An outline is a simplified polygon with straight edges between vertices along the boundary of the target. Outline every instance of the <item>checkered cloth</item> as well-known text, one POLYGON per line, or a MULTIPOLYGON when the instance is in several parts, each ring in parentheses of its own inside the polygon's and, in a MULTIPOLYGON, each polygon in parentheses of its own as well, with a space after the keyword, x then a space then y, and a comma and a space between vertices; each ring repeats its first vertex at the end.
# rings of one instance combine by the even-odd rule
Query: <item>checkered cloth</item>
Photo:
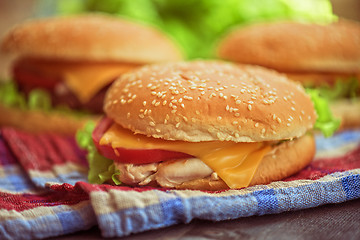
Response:
POLYGON ((78 149, 73 139, 54 135, 44 135, 36 136, 7 128, 2 128, 0 138, 0 239, 36 239, 62 235, 90 228, 95 225, 99 226, 104 237, 119 237, 148 230, 161 228, 180 223, 187 223, 194 219, 202 219, 218 221, 256 215, 271 214, 314 207, 330 203, 339 203, 360 197, 360 130, 343 132, 331 138, 317 137, 317 154, 313 163, 299 173, 287 179, 266 185, 260 185, 242 189, 214 192, 183 190, 164 190, 152 188, 133 188, 117 186, 88 184, 86 179, 87 165, 84 152, 78 149))

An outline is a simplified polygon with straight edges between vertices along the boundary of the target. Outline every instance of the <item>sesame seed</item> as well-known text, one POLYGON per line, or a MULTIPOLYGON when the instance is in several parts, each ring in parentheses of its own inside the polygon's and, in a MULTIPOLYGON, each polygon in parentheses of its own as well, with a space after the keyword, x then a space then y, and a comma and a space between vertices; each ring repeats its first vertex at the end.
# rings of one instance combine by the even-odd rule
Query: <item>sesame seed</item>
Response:
POLYGON ((219 115, 217 118, 218 121, 221 121, 222 119, 221 115, 220 117, 219 115))
POLYGON ((290 123, 287 123, 287 126, 290 126, 290 123))
POLYGON ((252 107, 253 106, 249 104, 248 106, 248 110, 251 111, 252 107))
POLYGON ((274 113, 272 117, 274 121, 275 119, 276 121, 276 115, 274 113))
POLYGON ((142 119, 145 117, 144 114, 139 114, 138 116, 142 119))
POLYGON ((255 123, 255 124, 256 129, 259 125, 259 123, 255 123))
POLYGON ((237 105, 241 104, 241 100, 236 100, 236 104, 239 104, 237 105))
POLYGON ((160 104, 160 102, 156 102, 155 105, 155 106, 159 106, 160 104))
POLYGON ((163 105, 166 105, 167 103, 167 101, 165 99, 163 102, 163 105))
POLYGON ((281 123, 281 119, 279 117, 276 119, 278 123, 281 123))
POLYGON ((156 124, 154 122, 150 121, 149 124, 150 126, 154 127, 156 124))
POLYGON ((147 102, 145 101, 143 101, 143 106, 146 106, 147 102))
POLYGON ((238 124, 238 121, 232 121, 234 122, 231 124, 236 125, 238 124))
POLYGON ((266 131, 266 129, 264 127, 261 132, 263 135, 266 131))
POLYGON ((181 123, 180 122, 176 124, 176 128, 180 128, 179 127, 181 123))
POLYGON ((291 110, 295 111, 297 110, 293 107, 291 107, 291 110))

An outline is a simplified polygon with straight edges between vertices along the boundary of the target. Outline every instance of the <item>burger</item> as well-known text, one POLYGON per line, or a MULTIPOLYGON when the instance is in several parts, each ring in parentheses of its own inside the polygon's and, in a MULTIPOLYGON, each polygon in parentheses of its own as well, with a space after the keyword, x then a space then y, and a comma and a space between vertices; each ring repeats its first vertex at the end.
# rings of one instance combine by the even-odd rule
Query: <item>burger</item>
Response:
POLYGON ((315 150, 315 144, 311 131, 317 117, 311 99, 300 85, 287 79, 284 75, 258 66, 244 65, 239 66, 220 61, 199 61, 165 63, 148 65, 125 74, 115 81, 106 94, 104 104, 105 117, 100 120, 92 133, 93 142, 95 147, 90 159, 89 182, 94 183, 109 182, 131 186, 155 186, 164 188, 214 190, 235 189, 258 184, 263 184, 282 179, 295 173, 305 167, 312 160, 315 150))
POLYGON ((0 125, 10 125, 34 132, 48 131, 72 134, 90 118, 98 117, 102 112, 103 99, 107 89, 116 78, 126 72, 145 64, 166 61, 173 61, 182 59, 181 54, 173 42, 156 29, 126 20, 108 16, 95 14, 67 17, 58 17, 32 20, 16 26, 6 34, 1 43, 1 53, 15 58, 12 67, 12 74, 13 81, 3 84, 0 88, 1 95, 0 100, 0 125))
POLYGON ((340 19, 339 21, 324 25, 298 22, 282 22, 260 23, 236 28, 219 41, 217 54, 220 58, 243 64, 254 64, 274 69, 287 75, 290 79, 301 82, 307 88, 317 90, 321 96, 327 99, 335 116, 341 119, 342 128, 360 127, 360 23, 348 20, 340 19))

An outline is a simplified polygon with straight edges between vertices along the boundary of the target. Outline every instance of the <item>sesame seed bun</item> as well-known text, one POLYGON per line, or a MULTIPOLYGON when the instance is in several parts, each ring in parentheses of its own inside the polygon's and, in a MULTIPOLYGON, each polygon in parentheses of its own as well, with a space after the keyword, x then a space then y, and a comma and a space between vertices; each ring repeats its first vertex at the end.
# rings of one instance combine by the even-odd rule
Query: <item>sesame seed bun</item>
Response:
POLYGON ((284 72, 320 72, 353 73, 360 72, 360 23, 342 19, 337 22, 326 25, 322 25, 294 22, 279 22, 256 24, 236 29, 227 35, 223 40, 219 42, 218 55, 220 58, 229 60, 240 63, 253 64, 259 65, 275 69, 284 72))
POLYGON ((122 76, 110 87, 105 98, 104 107, 105 113, 118 124, 137 133, 168 140, 180 140, 193 142, 210 141, 259 142, 298 138, 302 136, 313 127, 316 117, 312 102, 301 86, 288 80, 285 76, 273 71, 260 67, 244 65, 240 66, 218 61, 192 61, 149 65, 122 76))
POLYGON ((4 38, 1 48, 4 53, 9 53, 19 55, 24 57, 41 58, 57 60, 78 61, 84 60, 91 61, 110 61, 140 63, 149 63, 173 60, 180 60, 182 57, 176 45, 159 31, 149 26, 142 25, 119 18, 112 17, 104 15, 79 15, 81 16, 56 17, 29 21, 13 28, 4 38))
MULTIPOLYGON (((343 19, 327 25, 293 22, 279 22, 256 24, 245 27, 235 29, 220 41, 218 47, 218 56, 223 59, 231 60, 240 64, 254 64, 275 69, 287 75, 289 79, 300 82, 306 86, 319 87, 325 85, 332 85, 339 80, 345 80, 355 77, 360 81, 360 23, 343 19)), ((352 99, 350 103, 348 99, 340 99, 329 103, 337 118, 341 119, 341 129, 351 128, 360 126, 359 99, 352 99)))
MULTIPOLYGON (((265 155, 256 171, 252 180, 249 186, 263 184, 267 184, 274 181, 277 181, 290 176, 301 170, 311 162, 315 153, 315 142, 312 135, 305 135, 302 137, 292 141, 288 141, 274 147, 271 152, 265 155)), ((212 180, 211 178, 203 178, 185 182, 175 188, 180 189, 191 189, 215 191, 220 190, 224 190, 229 188, 224 181, 220 179, 216 180, 212 180)))
POLYGON ((19 129, 29 132, 34 133, 55 133, 70 136, 75 134, 77 130, 81 128, 86 122, 90 120, 97 121, 101 116, 76 116, 64 113, 58 112, 45 112, 41 110, 26 110, 18 108, 10 107, 0 104, 0 117, 0 127, 7 126, 13 127, 19 129))

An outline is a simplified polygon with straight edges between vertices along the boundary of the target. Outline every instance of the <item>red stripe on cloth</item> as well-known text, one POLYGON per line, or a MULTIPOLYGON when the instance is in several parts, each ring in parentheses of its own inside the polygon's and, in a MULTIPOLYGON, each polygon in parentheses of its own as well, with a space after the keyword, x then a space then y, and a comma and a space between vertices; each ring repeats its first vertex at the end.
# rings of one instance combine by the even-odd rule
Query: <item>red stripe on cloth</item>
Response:
POLYGON ((73 138, 67 138, 62 136, 43 134, 36 135, 9 128, 3 128, 2 132, 4 139, 19 162, 25 170, 38 170, 40 171, 51 170, 55 164, 61 164, 71 162, 79 164, 83 166, 87 166, 86 153, 78 148, 73 138))
POLYGON ((32 135, 22 132, 18 131, 12 128, 3 128, 2 131, 4 137, 6 141, 10 147, 13 153, 24 168, 28 169, 47 170, 51 168, 51 164, 46 159, 47 154, 43 146, 39 143, 38 139, 34 138, 32 135))
POLYGON ((50 137, 53 144, 55 148, 62 157, 66 162, 70 162, 77 163, 81 165, 87 166, 86 153, 85 151, 80 150, 73 138, 68 138, 56 135, 51 135, 50 137))
POLYGON ((13 165, 17 163, 16 159, 13 154, 9 150, 7 145, 5 141, 4 140, 2 133, 0 131, 0 165, 4 165, 2 166, 9 165, 13 165))
POLYGON ((360 168, 360 144, 357 148, 343 156, 331 158, 322 158, 312 162, 311 164, 298 173, 284 180, 287 181, 297 180, 304 179, 310 179, 315 180, 327 175, 335 172, 339 172, 353 169, 360 168))
POLYGON ((84 191, 80 188, 76 187, 72 187, 67 189, 67 191, 55 191, 51 191, 41 194, 13 194, 4 192, 0 192, 0 209, 12 210, 21 211, 32 209, 38 207, 43 207, 63 205, 73 205, 83 201, 89 200, 89 195, 84 191))

